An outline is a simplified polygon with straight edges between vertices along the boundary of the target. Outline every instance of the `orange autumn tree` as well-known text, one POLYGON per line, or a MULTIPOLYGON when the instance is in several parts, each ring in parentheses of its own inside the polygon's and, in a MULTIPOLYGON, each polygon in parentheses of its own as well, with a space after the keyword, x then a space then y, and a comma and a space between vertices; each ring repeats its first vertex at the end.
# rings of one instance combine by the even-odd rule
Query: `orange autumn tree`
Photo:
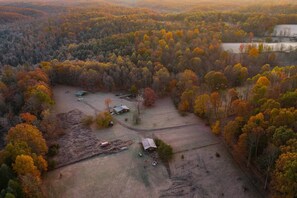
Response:
POLYGON ((205 94, 197 96, 195 100, 194 111, 195 114, 202 118, 207 118, 209 116, 210 112, 210 96, 208 94, 205 94))
POLYGON ((232 147, 237 143, 238 139, 242 132, 242 130, 241 132, 244 122, 243 117, 236 117, 235 120, 230 120, 224 128, 223 135, 224 133, 224 138, 227 144, 232 147))
POLYGON ((198 88, 197 86, 194 86, 190 88, 185 90, 182 94, 180 100, 180 102, 178 106, 178 110, 181 112, 185 112, 188 111, 192 112, 193 111, 193 107, 195 98, 198 88))
POLYGON ((23 121, 29 124, 31 124, 38 119, 37 118, 36 116, 29 113, 21 113, 20 116, 23 121))
POLYGON ((198 76, 191 70, 187 69, 185 70, 184 71, 184 72, 179 74, 179 80, 177 84, 177 86, 182 90, 186 90, 184 89, 191 88, 193 86, 198 85, 198 76))
POLYGON ((43 138, 42 134, 38 129, 38 128, 32 125, 26 123, 22 123, 17 125, 9 130, 6 140, 7 144, 9 143, 13 143, 13 144, 21 142, 25 142, 32 150, 32 152, 37 154, 38 155, 44 155, 46 154, 48 150, 45 139, 43 138))
POLYGON ((145 88, 143 98, 144 96, 144 100, 143 104, 148 107, 153 106, 155 102, 157 97, 153 89, 149 88, 145 88))
POLYGON ((227 88, 228 81, 225 75, 221 72, 213 71, 209 71, 204 77, 206 83, 212 91, 216 91, 225 89, 226 88, 227 88))
POLYGON ((256 47, 252 47, 249 51, 248 53, 250 57, 252 57, 257 58, 259 55, 259 51, 256 47))
POLYGON ((268 78, 264 76, 262 76, 257 80, 256 85, 261 86, 269 86, 271 84, 268 78))
POLYGON ((236 155, 240 157, 244 157, 245 160, 248 154, 249 145, 248 144, 248 134, 246 133, 242 133, 239 137, 237 144, 234 146, 234 150, 236 155))
MULTIPOLYGON (((243 134, 241 136, 244 134, 248 135, 247 136, 248 145, 248 149, 247 154, 248 152, 247 158, 248 156, 247 166, 249 166, 253 156, 257 157, 259 144, 261 139, 265 134, 265 131, 268 125, 267 121, 265 121, 264 115, 261 113, 257 113, 259 114, 250 117, 248 121, 244 126, 242 129, 243 134)), ((240 140, 242 140, 243 139, 239 139, 238 144, 240 144, 240 140)))
POLYGON ((44 196, 41 189, 41 179, 34 176, 30 174, 26 174, 26 175, 19 176, 23 193, 25 194, 25 197, 44 197, 44 196))
POLYGON ((285 153, 281 155, 280 156, 276 162, 276 165, 275 170, 273 174, 273 179, 271 184, 274 191, 274 196, 277 197, 296 197, 297 193, 297 154, 296 152, 294 153, 285 153))
POLYGON ((8 156, 13 162, 16 161, 17 157, 21 155, 25 155, 31 157, 35 166, 37 166, 38 170, 42 172, 47 170, 47 162, 44 158, 44 155, 47 153, 48 149, 45 141, 40 131, 34 126, 26 123, 22 123, 17 125, 9 130, 8 134, 6 139, 7 145, 5 148, 5 152, 6 151, 8 156))
POLYGON ((218 118, 218 113, 220 106, 221 108, 222 103, 220 94, 218 92, 214 92, 210 94, 210 102, 213 108, 215 117, 218 118))
POLYGON ((16 159, 15 163, 12 165, 14 170, 17 174, 20 180, 22 188, 22 190, 25 196, 23 197, 43 197, 42 192, 40 187, 41 183, 40 172, 34 164, 34 162, 31 156, 27 155, 18 155, 16 159))
POLYGON ((47 161, 42 157, 44 156, 38 155, 40 156, 33 155, 33 158, 35 166, 37 167, 40 172, 46 172, 48 170, 48 166, 47 161))
POLYGON ((238 100, 234 100, 231 104, 231 107, 234 113, 238 116, 248 116, 250 112, 250 106, 249 102, 245 100, 237 99, 238 100))
POLYGON ((211 129, 213 134, 218 135, 220 135, 221 131, 221 129, 220 124, 221 124, 219 120, 218 120, 213 124, 211 125, 211 129))
POLYGON ((36 115, 40 114, 43 110, 54 104, 54 102, 52 98, 52 93, 51 89, 49 85, 49 79, 45 72, 40 69, 36 69, 28 72, 24 71, 19 72, 17 78, 17 82, 18 86, 24 94, 25 105, 23 107, 23 111, 25 111, 36 115))
POLYGON ((106 104, 107 111, 111 110, 110 109, 110 105, 112 102, 111 98, 107 98, 104 100, 105 106, 106 104))
POLYGON ((34 162, 31 156, 27 155, 20 155, 16 157, 16 160, 14 164, 13 165, 13 170, 19 175, 23 175, 30 174, 37 177, 40 177, 40 173, 37 168, 34 164, 34 162))

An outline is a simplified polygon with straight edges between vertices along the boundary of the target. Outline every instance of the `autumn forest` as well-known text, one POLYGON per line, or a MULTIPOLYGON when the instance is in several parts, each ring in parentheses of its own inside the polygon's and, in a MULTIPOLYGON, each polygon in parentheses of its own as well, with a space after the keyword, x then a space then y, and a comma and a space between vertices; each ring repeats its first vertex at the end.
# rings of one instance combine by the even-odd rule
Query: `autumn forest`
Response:
POLYGON ((259 5, 246 0, 241 3, 230 0, 222 1, 188 1, 183 4, 178 1, 114 1, 109 2, 105 1, 95 2, 57 2, 53 1, 25 3, 0 2, 0 149, 0 197, 43 197, 42 182, 43 174, 55 168, 55 163, 50 157, 55 154, 55 145, 52 140, 60 137, 63 132, 57 119, 51 109, 55 104, 53 88, 58 85, 78 87, 90 92, 111 92, 124 91, 137 95, 148 87, 158 99, 169 97, 181 116, 194 114, 205 123, 220 140, 231 154, 234 161, 244 167, 254 180, 256 185, 265 197, 283 197, 292 198, 297 196, 297 48, 289 50, 275 50, 264 45, 268 43, 283 42, 296 38, 292 30, 286 30, 276 33, 275 26, 284 24, 297 26, 297 4, 289 1, 270 3, 259 1, 259 5), (238 53, 222 48, 223 43, 232 43, 239 44, 238 53))

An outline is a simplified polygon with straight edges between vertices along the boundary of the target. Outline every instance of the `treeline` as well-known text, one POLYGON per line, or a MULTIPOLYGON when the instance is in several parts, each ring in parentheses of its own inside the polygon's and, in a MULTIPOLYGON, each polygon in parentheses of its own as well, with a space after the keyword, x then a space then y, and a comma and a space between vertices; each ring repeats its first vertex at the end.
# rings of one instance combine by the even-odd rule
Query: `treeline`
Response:
POLYGON ((175 0, 165 0, 161 1, 155 0, 130 1, 125 0, 102 0, 103 2, 114 3, 122 5, 126 5, 134 7, 139 7, 143 8, 143 7, 159 11, 166 12, 176 12, 199 11, 225 11, 236 10, 248 7, 249 8, 257 7, 261 7, 265 9, 265 5, 269 6, 274 5, 274 7, 280 7, 284 4, 292 4, 296 2, 293 0, 285 0, 280 3, 279 0, 259 0, 256 2, 247 0, 243 0, 239 2, 238 1, 230 0, 219 1, 213 0, 200 0, 202 1, 188 0, 181 1, 175 0))
POLYGON ((69 7, 65 3, 65 2, 54 2, 46 1, 48 2, 41 1, 43 2, 34 1, 36 2, 9 2, 3 3, 2 2, 3 6, 7 6, 12 7, 23 9, 30 9, 35 10, 49 14, 55 14, 65 12, 67 11, 69 7))
POLYGON ((110 52, 120 55, 126 55, 131 53, 131 45, 135 42, 129 34, 133 34, 137 31, 153 31, 165 29, 171 32, 192 30, 196 28, 201 32, 205 33, 210 32, 211 36, 215 31, 218 42, 240 42, 251 41, 254 36, 266 36, 273 32, 273 29, 276 24, 291 23, 297 23, 297 14, 275 14, 267 15, 260 12, 252 13, 231 11, 233 12, 221 12, 217 11, 203 12, 192 12, 177 14, 171 14, 157 13, 146 9, 130 8, 124 8, 119 6, 101 5, 100 7, 90 8, 82 8, 72 7, 67 13, 63 13, 59 16, 53 16, 46 20, 40 19, 25 23, 16 23, 9 26, 4 26, 0 31, 0 67, 7 64, 14 66, 26 64, 36 64, 42 61, 48 61, 54 59, 61 61, 72 59, 86 60, 90 59, 102 61, 102 55, 105 62, 110 52), (114 50, 107 44, 111 43, 115 45, 114 39, 119 39, 118 42, 124 42, 120 50, 125 52, 121 54, 117 53, 116 45, 114 50), (124 46, 128 42, 127 49, 124 46))
POLYGON ((297 67, 295 66, 281 68, 277 67, 270 69, 268 65, 264 65, 262 73, 255 76, 248 81, 248 85, 247 98, 243 92, 233 89, 228 91, 230 100, 226 103, 228 115, 234 115, 234 119, 228 122, 223 131, 226 142, 234 152, 236 157, 246 162, 247 166, 256 168, 259 172, 263 174, 265 190, 269 186, 275 197, 295 197, 297 194, 296 188, 297 154, 297 98, 297 67))
MULTIPOLYGON (((74 9, 70 14, 66 14, 58 17, 52 17, 45 21, 42 19, 30 22, 24 25, 18 23, 14 25, 8 26, 0 30, 0 65, 5 65, 6 64, 14 66, 25 64, 35 64, 44 60, 50 60, 61 56, 61 51, 70 44, 85 43, 94 39, 100 39, 115 34, 119 34, 133 32, 139 30, 158 29, 165 26, 164 24, 153 19, 154 15, 152 14, 148 14, 148 11, 143 10, 114 7, 109 7, 103 6, 97 9, 74 9), (115 14, 117 10, 119 13, 115 14)), ((67 56, 63 56, 63 58, 67 58, 67 56)))
MULTIPOLYGON (((29 3, 22 2, 16 3, 11 2, 1 3, 0 1, 0 25, 4 26, 2 25, 10 24, 15 22, 26 21, 28 24, 28 20, 37 19, 44 17, 49 15, 62 13, 67 12, 68 8, 62 5, 58 6, 48 3, 41 2, 29 3)), ((45 17, 44 20, 46 20, 45 17)))
POLYGON ((24 16, 35 17, 41 17, 45 15, 46 13, 41 11, 28 8, 21 8, 9 6, 0 6, 0 12, 8 12, 13 13, 20 14, 24 16))
POLYGON ((237 28, 247 33, 252 32, 255 36, 259 36, 270 35, 273 31, 275 25, 280 24, 297 24, 297 14, 276 14, 276 13, 268 15, 264 13, 260 12, 251 13, 247 12, 240 12, 234 11, 232 12, 209 12, 187 13, 181 15, 185 15, 185 21, 196 22, 200 21, 211 22, 213 23, 219 21, 226 23, 236 29, 237 28))
POLYGON ((247 6, 243 8, 241 8, 238 10, 245 13, 247 12, 254 13, 258 13, 260 12, 268 14, 286 14, 284 15, 291 14, 296 14, 297 12, 297 5, 295 4, 289 3, 291 4, 271 4, 269 1, 269 4, 265 4, 261 5, 260 4, 247 6))
POLYGON ((42 193, 40 188, 41 182, 41 174, 48 170, 48 164, 46 160, 46 155, 48 151, 48 147, 44 137, 51 137, 55 129, 53 127, 55 123, 51 120, 49 109, 53 104, 52 93, 47 75, 40 69, 35 69, 31 71, 24 69, 18 69, 10 67, 6 67, 1 70, 0 93, 0 126, 1 140, 5 140, 5 146, 0 152, 0 197, 42 197, 42 193))
POLYGON ((22 15, 17 13, 5 12, 1 12, 0 15, 0 24, 14 23, 14 22, 22 20, 29 20, 33 18, 31 17, 22 15))
MULTIPOLYGON (((159 31, 141 32, 137 32, 127 35, 126 39, 118 38, 107 40, 112 42, 109 46, 111 53, 102 53, 98 59, 107 62, 87 61, 67 61, 61 62, 54 60, 50 62, 43 62, 39 65, 47 71, 54 83, 59 83, 82 86, 88 89, 103 89, 107 90, 122 89, 128 89, 132 86, 137 86, 138 89, 144 88, 148 86, 153 86, 159 94, 164 94, 169 85, 169 82, 185 70, 190 69, 197 77, 202 77, 211 70, 221 68, 226 64, 225 60, 220 56, 222 52, 220 48, 219 35, 214 32, 209 32, 196 29, 187 31, 180 30, 172 32, 163 30, 159 31), (121 51, 121 45, 131 49, 128 51, 121 51), (216 61, 216 65, 210 64, 216 61), (122 42, 115 43, 114 40, 122 42)), ((75 54, 77 49, 80 51, 81 46, 74 46, 69 49, 75 54)), ((91 52, 87 57, 92 57, 91 52)), ((105 44, 101 41, 100 45, 105 44)))

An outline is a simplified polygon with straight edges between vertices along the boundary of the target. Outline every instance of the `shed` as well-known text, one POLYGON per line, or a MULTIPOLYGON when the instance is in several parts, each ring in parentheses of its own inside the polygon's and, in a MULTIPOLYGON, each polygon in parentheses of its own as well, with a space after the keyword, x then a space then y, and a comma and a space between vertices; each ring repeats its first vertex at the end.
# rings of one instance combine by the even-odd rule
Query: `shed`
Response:
POLYGON ((87 94, 87 91, 82 91, 84 90, 80 91, 78 91, 74 94, 76 95, 74 96, 81 97, 87 94))
POLYGON ((157 147, 153 139, 149 138, 143 138, 142 141, 142 143, 144 150, 153 150, 157 148, 157 147))
POLYGON ((130 109, 125 105, 121 105, 122 109, 126 112, 130 111, 130 109))
POLYGON ((130 110, 126 105, 122 105, 118 106, 115 106, 113 109, 113 111, 117 114, 121 114, 127 112, 131 111, 130 110))

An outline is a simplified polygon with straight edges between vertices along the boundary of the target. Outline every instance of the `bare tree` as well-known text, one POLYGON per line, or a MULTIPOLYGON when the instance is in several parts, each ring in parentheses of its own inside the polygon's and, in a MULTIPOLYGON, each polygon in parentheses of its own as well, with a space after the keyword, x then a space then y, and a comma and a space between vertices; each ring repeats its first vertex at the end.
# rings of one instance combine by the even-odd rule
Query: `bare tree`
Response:
POLYGON ((144 100, 142 92, 143 91, 139 91, 139 93, 137 97, 136 96, 136 100, 137 112, 139 116, 140 114, 140 107, 144 100))
POLYGON ((105 104, 108 112, 110 111, 110 105, 112 102, 113 101, 109 98, 106 98, 104 101, 105 104))

